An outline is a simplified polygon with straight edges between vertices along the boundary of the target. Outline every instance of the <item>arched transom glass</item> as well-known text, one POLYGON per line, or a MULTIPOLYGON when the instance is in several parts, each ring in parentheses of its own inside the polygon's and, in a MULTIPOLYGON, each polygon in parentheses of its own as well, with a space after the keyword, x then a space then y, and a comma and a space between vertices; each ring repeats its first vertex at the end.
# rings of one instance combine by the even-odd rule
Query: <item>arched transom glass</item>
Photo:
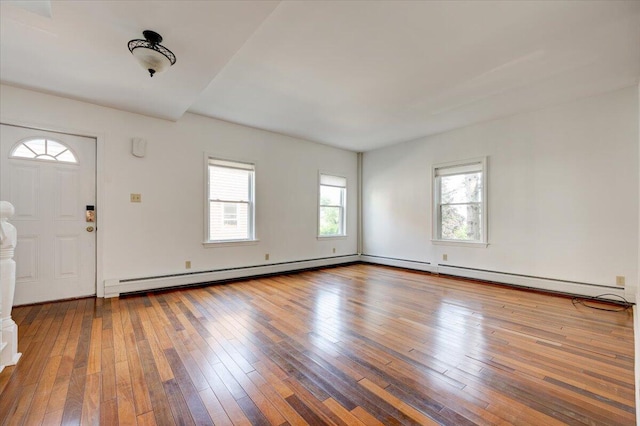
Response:
POLYGON ((31 159, 47 161, 55 161, 69 163, 78 163, 77 159, 73 152, 65 145, 55 140, 40 138, 34 138, 22 142, 14 147, 10 155, 11 158, 16 158, 31 159))

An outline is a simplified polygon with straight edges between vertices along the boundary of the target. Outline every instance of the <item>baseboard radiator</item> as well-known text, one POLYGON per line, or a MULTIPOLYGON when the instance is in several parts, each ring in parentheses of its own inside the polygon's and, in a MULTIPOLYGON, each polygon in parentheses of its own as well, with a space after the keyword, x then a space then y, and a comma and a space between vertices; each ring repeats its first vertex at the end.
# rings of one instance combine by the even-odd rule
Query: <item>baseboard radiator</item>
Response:
POLYGON ((629 301, 635 303, 635 296, 625 294, 625 288, 599 284, 579 282, 556 279, 509 273, 441 264, 432 264, 428 262, 423 262, 361 254, 360 258, 362 262, 392 266, 423 271, 433 273, 473 279, 550 292, 571 295, 592 297, 608 294, 616 296, 603 296, 619 303, 621 296, 629 301))
POLYGON ((109 279, 104 281, 105 297, 116 297, 122 294, 155 290, 192 285, 212 283, 244 278, 258 277, 337 265, 360 262, 360 255, 348 255, 297 261, 242 267, 167 275, 126 279, 109 279))
POLYGON ((563 280, 478 269, 442 264, 362 254, 349 255, 270 264, 168 275, 138 278, 105 280, 105 297, 116 297, 122 294, 164 289, 176 287, 221 282, 238 279, 265 276, 345 264, 362 262, 402 268, 491 282, 555 293, 593 297, 605 294, 611 294, 616 296, 604 296, 614 301, 620 301, 619 297, 623 297, 635 304, 635 295, 626 295, 624 288, 604 285, 563 280))
POLYGON ((429 262, 417 261, 395 258, 362 254, 359 259, 363 262, 403 268, 422 271, 433 273, 437 273, 437 265, 434 265, 429 262))

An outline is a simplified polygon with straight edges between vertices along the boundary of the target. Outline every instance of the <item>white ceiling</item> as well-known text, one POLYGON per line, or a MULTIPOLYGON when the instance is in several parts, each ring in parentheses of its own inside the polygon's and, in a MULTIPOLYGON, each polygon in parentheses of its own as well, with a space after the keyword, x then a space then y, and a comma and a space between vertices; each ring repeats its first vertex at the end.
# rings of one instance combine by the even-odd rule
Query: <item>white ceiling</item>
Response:
POLYGON ((175 121, 188 111, 357 151, 365 151, 470 124, 637 84, 640 76, 640 1, 341 1, 2 1, 0 5, 0 80, 5 83, 175 121), (152 29, 164 37, 163 44, 177 55, 177 64, 151 79, 128 52, 127 41, 140 37, 143 29, 152 29))

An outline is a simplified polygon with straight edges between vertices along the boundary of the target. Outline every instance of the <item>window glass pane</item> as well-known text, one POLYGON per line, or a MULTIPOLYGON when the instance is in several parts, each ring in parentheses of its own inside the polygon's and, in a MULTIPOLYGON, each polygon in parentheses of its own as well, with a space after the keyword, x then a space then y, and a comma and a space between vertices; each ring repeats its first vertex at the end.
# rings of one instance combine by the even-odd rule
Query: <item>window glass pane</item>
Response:
POLYGON ((253 193, 254 165, 246 163, 237 163, 232 161, 210 158, 208 163, 209 183, 209 218, 208 241, 217 241, 251 240, 255 238, 254 223, 254 204, 253 193))
POLYGON ((21 145, 17 147, 13 154, 14 157, 29 158, 34 158, 35 156, 34 152, 29 149, 25 145, 21 144, 21 145))
POLYGON ((335 187, 320 185, 320 205, 331 205, 338 206, 342 205, 343 193, 344 189, 335 187))
POLYGON ((482 201, 482 172, 472 173, 458 175, 444 176, 440 177, 441 195, 441 204, 455 203, 478 202, 482 201))
POLYGON ((25 146, 26 145, 30 148, 38 155, 45 154, 46 152, 45 144, 45 140, 43 139, 36 139, 25 142, 25 146))
POLYGON ((340 236, 345 234, 345 226, 344 222, 345 210, 346 186, 346 179, 342 177, 320 174, 319 197, 319 223, 318 236, 340 236))
POLYGON ((66 150, 67 148, 61 144, 55 141, 49 140, 47 140, 47 154, 55 157, 57 155, 66 150))
POLYGON ((210 201, 209 220, 210 226, 209 233, 210 231, 209 240, 238 240, 250 238, 249 231, 249 205, 245 203, 226 203, 210 201), (227 223, 228 216, 235 208, 235 225, 231 222, 227 223))
POLYGON ((233 169, 222 167, 210 166, 210 200, 240 201, 248 202, 250 199, 250 178, 253 171, 233 169))
POLYGON ((71 151, 68 150, 63 152, 57 156, 56 157, 57 160, 63 162, 77 163, 77 161, 74 155, 71 151))
POLYGON ((228 203, 224 203, 223 208, 223 224, 225 228, 232 227, 237 227, 238 222, 237 217, 238 213, 237 204, 228 203))
POLYGON ((482 209, 480 204, 464 204, 460 205, 445 205, 441 206, 441 238, 449 240, 482 241, 481 227, 482 221, 481 213, 482 209))
POLYGON ((339 207, 320 207, 320 218, 319 235, 337 235, 342 234, 341 217, 342 213, 342 209, 339 207))
POLYGON ((17 147, 10 156, 20 158, 27 158, 48 161, 59 161, 63 162, 78 163, 73 153, 65 146, 58 142, 41 139, 32 139, 34 140, 25 141, 17 147))

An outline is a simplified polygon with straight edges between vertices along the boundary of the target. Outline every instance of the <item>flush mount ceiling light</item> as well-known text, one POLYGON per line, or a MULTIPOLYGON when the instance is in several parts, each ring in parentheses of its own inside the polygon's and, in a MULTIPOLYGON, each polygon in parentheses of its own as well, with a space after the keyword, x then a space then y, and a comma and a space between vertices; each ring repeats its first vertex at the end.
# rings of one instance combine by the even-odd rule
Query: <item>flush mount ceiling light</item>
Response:
POLYGON ((129 50, 138 61, 142 67, 148 71, 151 78, 156 73, 160 73, 176 62, 176 57, 170 50, 160 44, 163 40, 162 36, 155 32, 150 30, 146 30, 142 32, 146 40, 136 39, 129 41, 128 46, 129 50))

